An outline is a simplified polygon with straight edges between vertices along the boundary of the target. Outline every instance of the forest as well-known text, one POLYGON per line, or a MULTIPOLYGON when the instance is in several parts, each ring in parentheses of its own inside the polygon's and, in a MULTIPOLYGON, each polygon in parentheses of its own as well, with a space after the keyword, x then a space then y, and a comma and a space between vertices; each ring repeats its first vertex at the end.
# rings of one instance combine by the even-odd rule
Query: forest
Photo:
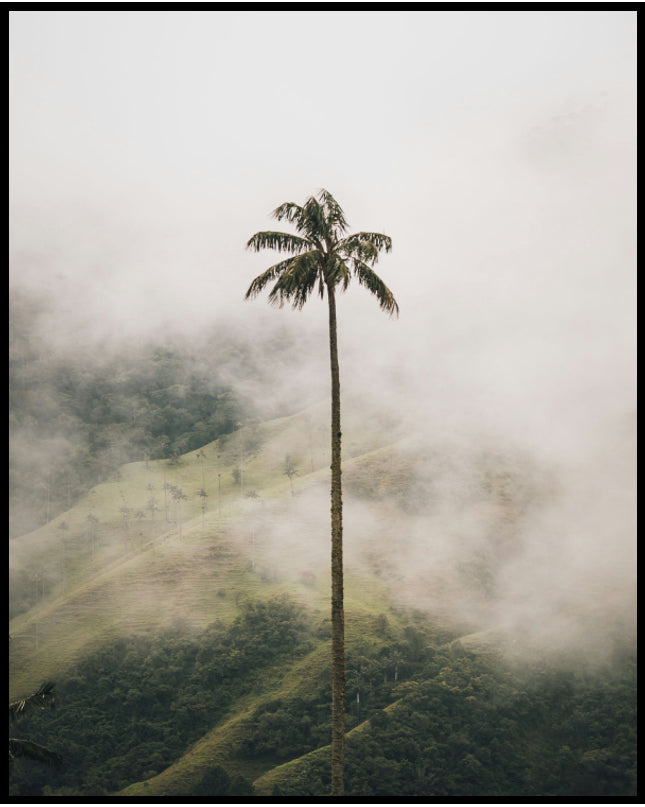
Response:
MULTIPOLYGON (((346 792, 349 799, 508 798, 625 798, 636 793, 635 654, 617 645, 611 661, 591 673, 542 661, 527 667, 508 664, 496 655, 468 653, 446 633, 431 628, 419 614, 407 614, 403 631, 394 631, 383 616, 376 619, 379 641, 365 642, 348 655, 348 739, 346 792)), ((318 644, 328 642, 329 623, 308 613, 288 598, 276 597, 264 602, 249 602, 229 627, 216 623, 197 636, 190 636, 179 626, 153 637, 123 638, 87 657, 57 683, 57 709, 28 716, 21 721, 20 732, 59 749, 66 763, 56 771, 19 759, 12 781, 12 794, 21 797, 98 797, 117 793, 133 781, 149 779, 170 765, 214 725, 225 723, 238 701, 253 694, 260 677, 292 660, 305 658, 318 644)), ((248 711, 227 766, 215 764, 171 792, 174 797, 225 796, 237 801, 254 798, 253 774, 299 758, 296 769, 262 785, 262 796, 302 800, 326 797, 329 783, 329 759, 314 750, 326 747, 330 730, 328 669, 321 667, 307 692, 269 699, 248 711)))

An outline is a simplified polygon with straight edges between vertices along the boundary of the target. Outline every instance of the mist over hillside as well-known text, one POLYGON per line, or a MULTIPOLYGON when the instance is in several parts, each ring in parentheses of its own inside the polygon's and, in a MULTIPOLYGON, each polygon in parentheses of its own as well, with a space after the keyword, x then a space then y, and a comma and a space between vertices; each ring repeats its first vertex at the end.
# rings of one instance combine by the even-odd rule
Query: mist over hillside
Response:
MULTIPOLYGON (((11 692, 29 691, 43 674, 61 682, 58 714, 27 721, 25 727, 49 743, 65 745, 70 765, 52 781, 56 795, 99 795, 125 789, 124 795, 194 796, 220 766, 249 795, 275 795, 274 790, 313 795, 325 791, 324 754, 328 729, 328 454, 325 404, 289 416, 245 426, 177 459, 130 463, 51 523, 11 542, 11 692), (94 729, 103 727, 99 740, 87 738, 90 712, 94 729), (118 744, 110 740, 118 721, 118 744), (129 710, 124 732, 123 703, 129 710)), ((375 731, 382 737, 370 755, 402 753, 401 762, 419 759, 420 773, 405 787, 490 793, 502 785, 544 792, 627 792, 632 786, 633 603, 622 563, 590 555, 592 530, 581 536, 587 550, 576 554, 548 520, 561 511, 567 481, 556 467, 539 466, 525 450, 479 440, 427 442, 416 435, 389 443, 394 429, 379 411, 349 397, 346 408, 345 539, 350 793, 365 779, 359 757, 375 731), (440 775, 422 764, 425 752, 415 744, 430 736, 446 756, 440 775), (459 766, 465 747, 481 766, 475 778, 459 766), (401 725, 412 735, 400 750, 401 725), (504 755, 485 756, 502 742, 504 755)), ((405 769, 387 775, 364 774, 374 792, 400 792, 405 769)), ((51 785, 51 773, 22 771, 16 781, 24 796, 51 785)), ((229 788, 225 778, 210 787, 229 788)))
POLYGON ((10 341, 10 465, 11 537, 31 531, 60 513, 93 485, 109 478, 126 461, 177 457, 237 428, 239 423, 289 413, 315 399, 318 390, 311 386, 287 386, 285 376, 299 372, 293 334, 276 322, 269 326, 261 342, 242 323, 217 317, 209 328, 189 339, 185 333, 170 330, 156 336, 119 338, 107 342, 98 337, 75 340, 65 329, 61 333, 68 343, 58 340, 51 329, 58 312, 40 295, 17 288, 10 291, 11 328, 10 341))
MULTIPOLYGON (((415 434, 431 455, 439 444, 450 458, 450 474, 434 487, 447 486, 430 522, 414 527, 392 562, 419 607, 435 608, 442 598, 424 578, 426 567, 437 571, 447 556, 457 568, 492 529, 483 516, 462 509, 474 456, 488 452, 515 466, 515 454, 530 458, 519 476, 543 467, 556 479, 553 497, 525 507, 514 550, 500 560, 494 602, 485 607, 461 593, 444 601, 445 610, 477 615, 476 624, 524 625, 550 643, 592 645, 590 624, 603 635, 632 628, 635 591, 635 360, 633 276, 634 231, 631 120, 627 94, 618 90, 496 120, 481 117, 477 146, 466 140, 432 144, 433 197, 423 215, 433 224, 423 261, 428 279, 417 290, 403 267, 419 264, 413 253, 421 221, 413 215, 393 229, 395 251, 388 261, 403 313, 398 321, 383 320, 373 303, 351 288, 339 302, 343 394, 350 421, 363 409, 383 418, 384 444, 415 434), (466 198, 454 192, 456 171, 470 193, 466 198), (458 236, 467 209, 470 238, 458 236)), ((60 360, 81 372, 106 367, 114 378, 125 372, 134 388, 148 371, 142 345, 169 350, 212 391, 229 390, 243 402, 244 416, 262 419, 289 414, 328 396, 325 307, 312 304, 306 312, 274 311, 259 302, 240 302, 257 257, 249 257, 248 271, 234 288, 231 274, 212 300, 212 317, 199 308, 209 296, 193 283, 188 296, 196 301, 196 316, 191 318, 182 300, 135 317, 130 289, 123 308, 100 305, 75 287, 77 278, 100 288, 102 276, 73 265, 54 284, 49 267, 48 249, 27 263, 17 238, 11 284, 17 300, 26 300, 14 315, 14 343, 27 353, 32 367, 60 360)), ((18 417, 12 436, 14 454, 26 457, 26 469, 44 469, 78 439, 68 425, 33 440, 34 431, 18 417)), ((118 433, 109 448, 122 461, 168 455, 143 443, 135 449, 131 433, 120 448, 118 433)), ((371 511, 347 506, 357 534, 370 535, 371 511)), ((174 452, 198 447, 199 426, 191 442, 174 441, 174 452)), ((33 496, 23 492, 24 509, 33 508, 33 496)), ((116 262, 110 283, 117 283, 122 269, 116 262)), ((78 380, 64 394, 78 396, 78 380)), ((412 489, 421 485, 413 473, 408 482, 412 489)), ((20 490, 31 490, 23 472, 20 490)), ((224 428, 236 428, 232 415, 224 428)), ((38 497, 42 520, 45 499, 38 497)))
MULTIPOLYGON (((636 19, 632 11, 426 12, 11 12, 10 17, 10 526, 11 686, 17 697, 46 674, 60 680, 73 716, 61 729, 83 774, 57 780, 57 795, 109 794, 131 787, 139 795, 196 795, 215 783, 223 792, 314 796, 324 791, 329 585, 330 366, 327 305, 315 294, 301 312, 243 298, 251 280, 281 258, 244 249, 253 232, 282 227, 270 212, 326 188, 341 203, 352 231, 385 233, 394 246, 374 267, 397 299, 401 317, 389 320, 358 281, 337 299, 342 412, 344 525, 351 729, 356 730, 355 795, 371 794, 368 758, 393 775, 387 795, 402 784, 451 799, 475 791, 563 796, 635 790, 632 733, 636 597, 636 19), (100 689, 105 760, 87 757, 89 693, 100 689), (111 740, 122 704, 133 710, 126 753, 111 740), (173 693, 160 678, 165 657, 172 658, 173 693), (449 730, 421 717, 436 708, 449 730), (289 652, 278 653, 274 636, 287 636, 289 652), (485 724, 505 727, 489 737, 485 724), (186 731, 172 737, 175 719, 186 731)), ((40 796, 49 785, 48 772, 20 779, 21 793, 40 796)))

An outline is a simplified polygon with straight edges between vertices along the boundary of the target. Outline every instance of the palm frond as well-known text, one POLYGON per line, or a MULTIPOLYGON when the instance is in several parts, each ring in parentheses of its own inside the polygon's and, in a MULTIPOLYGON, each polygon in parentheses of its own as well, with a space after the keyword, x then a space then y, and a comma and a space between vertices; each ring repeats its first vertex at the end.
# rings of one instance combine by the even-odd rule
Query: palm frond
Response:
POLYGON ((285 202, 276 208, 271 215, 278 220, 286 220, 292 223, 297 223, 301 218, 303 214, 303 207, 292 202, 285 202))
POLYGON ((14 738, 9 738, 9 754, 10 762, 16 758, 24 757, 53 766, 60 766, 63 760, 60 754, 36 743, 26 740, 14 738))
POLYGON ((331 228, 335 232, 336 239, 347 230, 349 226, 342 208, 332 195, 324 188, 318 192, 318 198, 323 208, 326 221, 331 228))
POLYGON ((251 299, 259 295, 270 282, 278 277, 280 273, 286 270, 294 258, 290 257, 272 266, 253 280, 246 292, 244 299, 251 299))
POLYGON ((288 262, 288 266, 278 274, 276 282, 268 295, 268 302, 281 308, 287 301, 296 309, 300 309, 304 306, 316 284, 319 274, 321 262, 321 256, 318 250, 313 250, 308 253, 291 258, 288 262))
POLYGON ((9 703, 9 713, 10 721, 15 721, 27 711, 36 707, 43 708, 47 706, 53 707, 55 702, 54 687, 54 682, 47 681, 35 692, 25 698, 9 703))
POLYGON ((392 316, 398 317, 399 311, 399 307, 391 291, 382 280, 368 265, 356 258, 352 258, 353 272, 360 284, 366 287, 371 293, 375 295, 379 302, 380 308, 392 316))
POLYGON ((320 226, 325 224, 321 220, 320 206, 313 196, 309 198, 303 207, 291 202, 285 202, 273 211, 273 217, 279 220, 286 220, 294 224, 297 231, 305 236, 310 246, 314 246, 322 251, 323 249, 324 234, 320 226))
POLYGON ((349 226, 341 207, 331 194, 326 189, 321 189, 317 196, 310 196, 301 207, 293 202, 285 202, 275 209, 271 215, 278 220, 285 220, 295 225, 298 232, 321 249, 324 242, 329 248, 336 242, 349 226))
POLYGON ((268 231, 263 231, 255 234, 250 238, 246 245, 247 249, 257 252, 263 249, 273 249, 279 252, 290 252, 296 254, 300 254, 311 249, 312 245, 311 241, 294 235, 289 233, 268 231))
POLYGON ((326 268, 325 273, 327 280, 334 287, 341 286, 344 292, 347 288, 351 279, 351 273, 345 262, 339 256, 335 254, 331 256, 326 268))
MULTIPOLYGON (((294 267, 294 262, 305 256, 292 256, 270 267, 264 272, 253 280, 245 295, 245 299, 251 299, 257 296, 273 281, 278 281, 283 275, 287 275, 294 267)), ((270 296, 271 303, 280 307, 281 303, 277 302, 274 295, 273 300, 270 296)), ((319 254, 316 250, 306 254, 312 254, 319 258, 319 254)), ((298 271, 297 266, 294 271, 298 271)))
POLYGON ((321 204, 314 196, 310 196, 306 201, 302 208, 303 214, 298 224, 298 230, 308 238, 316 243, 322 251, 324 243, 329 250, 334 240, 333 231, 329 223, 325 217, 325 212, 321 204))
POLYGON ((356 257, 363 261, 370 260, 373 264, 378 260, 378 254, 382 251, 389 253, 392 249, 392 242, 390 237, 381 233, 367 232, 357 232, 338 242, 336 246, 336 251, 346 255, 356 257))

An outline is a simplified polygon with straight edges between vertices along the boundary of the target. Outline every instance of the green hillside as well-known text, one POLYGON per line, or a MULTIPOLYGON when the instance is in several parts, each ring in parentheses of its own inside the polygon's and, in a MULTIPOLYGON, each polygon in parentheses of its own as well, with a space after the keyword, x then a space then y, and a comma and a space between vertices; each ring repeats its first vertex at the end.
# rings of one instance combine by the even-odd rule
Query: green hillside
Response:
MULTIPOLYGON (((293 537, 278 542, 278 554, 267 543, 263 530, 280 531, 303 494, 313 489, 324 510, 327 506, 327 470, 326 407, 316 407, 299 415, 246 426, 174 461, 162 460, 127 464, 109 481, 96 486, 74 506, 43 527, 11 543, 10 563, 12 611, 16 614, 11 621, 11 696, 31 687, 42 677, 60 673, 86 648, 125 632, 149 632, 180 620, 195 628, 206 626, 216 618, 229 622, 238 612, 239 601, 252 596, 266 596, 287 586, 323 607, 326 601, 326 547, 320 546, 283 559, 278 556, 293 537), (284 472, 287 456, 297 471, 290 479, 284 472), (172 496, 178 488, 186 498, 172 496)), ((354 447, 350 441, 347 448, 348 465, 362 446, 377 446, 385 441, 378 432, 365 423, 354 429, 354 447)))
MULTIPOLYGON (((16 795, 159 797, 314 797, 327 795, 329 734, 328 407, 322 404, 286 418, 251 423, 177 459, 129 463, 48 524, 11 542, 10 699, 34 690, 44 678, 57 681, 58 709, 24 718, 19 730, 61 751, 67 762, 62 771, 18 764, 12 786, 16 795)), ((404 792, 459 796, 472 792, 509 796, 520 792, 557 795, 594 789, 625 795, 635 787, 632 706, 635 670, 630 653, 616 658, 593 678, 538 662, 531 676, 500 658, 501 633, 483 633, 459 603, 468 597, 483 614, 493 597, 498 559, 512 547, 528 505, 553 494, 553 480, 523 457, 434 443, 402 435, 358 401, 348 401, 345 423, 346 580, 348 796, 376 797, 404 792), (459 557, 438 554, 447 504, 459 557), (427 541, 432 563, 420 562, 419 542, 427 541), (574 710, 563 723, 563 702, 574 710)))

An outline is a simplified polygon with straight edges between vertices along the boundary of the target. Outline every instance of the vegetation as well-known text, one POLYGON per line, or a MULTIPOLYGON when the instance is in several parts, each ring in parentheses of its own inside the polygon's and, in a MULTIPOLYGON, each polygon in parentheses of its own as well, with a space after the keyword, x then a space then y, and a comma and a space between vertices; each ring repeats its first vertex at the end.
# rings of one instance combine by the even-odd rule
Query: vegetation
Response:
MULTIPOLYGON (((53 771, 17 764, 11 792, 16 796, 85 797, 110 795, 139 778, 144 786, 128 795, 146 795, 160 772, 171 767, 205 732, 222 733, 226 754, 207 759, 191 775, 180 775, 166 797, 228 796, 243 799, 275 797, 303 801, 327 796, 331 780, 329 747, 331 678, 321 650, 328 643, 325 627, 295 601, 277 596, 265 602, 250 601, 229 628, 216 623, 198 635, 177 629, 145 638, 123 638, 84 659, 60 685, 60 709, 47 718, 38 711, 24 717, 25 730, 65 749, 66 767, 53 771), (306 684, 285 683, 284 670, 293 665, 307 671, 306 684), (239 714, 237 734, 226 733, 232 715, 239 714), (279 691, 265 685, 277 675, 283 681, 279 691)), ((417 615, 407 614, 398 629, 381 619, 348 653, 346 797, 358 800, 505 798, 518 797, 557 799, 630 797, 636 794, 636 653, 618 646, 611 661, 595 668, 542 661, 528 665, 511 664, 494 655, 467 653, 417 615)))
MULTIPOLYGON (((43 763, 50 766, 60 766, 63 760, 59 753, 32 741, 15 737, 9 737, 9 777, 11 778, 16 759, 26 759, 43 763)), ((45 682, 37 691, 24 698, 9 703, 9 718, 11 725, 33 709, 53 708, 55 702, 54 687, 53 682, 45 682)))
MULTIPOLYGON (((590 673, 540 664, 529 673, 524 669, 513 669, 492 660, 468 654, 456 657, 436 649, 414 665, 414 676, 391 688, 391 695, 400 699, 385 709, 369 709, 367 722, 348 735, 346 797, 358 800, 447 800, 513 798, 562 799, 627 797, 636 795, 635 661, 590 673)), ((304 800, 323 795, 329 774, 324 758, 313 752, 290 765, 275 769, 256 782, 256 795, 304 800)))
MULTIPOLYGON (((10 697, 33 692, 10 703, 12 772, 10 794, 20 800, 134 797, 232 801, 325 799, 331 788, 331 623, 327 609, 326 547, 320 566, 312 559, 308 519, 318 520, 317 501, 325 508, 329 457, 312 438, 325 432, 326 409, 319 407, 258 424, 251 420, 191 452, 118 466, 109 479, 53 518, 67 495, 64 481, 49 502, 49 524, 11 541, 10 697), (56 679, 56 711, 30 707, 53 704, 53 688, 37 687, 42 675, 56 679), (64 755, 65 766, 35 764, 29 753, 48 763, 64 755)), ((634 644, 628 632, 611 647, 603 643, 622 632, 618 623, 602 634, 595 619, 588 630, 602 663, 571 646, 563 659, 516 644, 512 661, 494 654, 496 638, 459 623, 451 608, 463 591, 482 604, 494 602, 501 560, 516 549, 530 513, 557 494, 557 478, 529 458, 463 444, 460 449, 402 439, 363 408, 353 423, 354 409, 344 400, 344 493, 375 516, 353 545, 346 596, 345 797, 352 800, 612 800, 636 797, 636 664, 634 644), (423 612, 404 609, 405 582, 392 550, 405 555, 446 508, 478 521, 482 540, 461 550, 448 587, 442 569, 422 579, 434 598, 423 612)), ((75 403, 63 398, 51 409, 36 400, 38 374, 16 394, 12 415, 20 433, 37 411, 61 440, 52 456, 63 455, 79 422, 59 416, 75 403)), ((24 484, 21 496, 44 516, 48 501, 41 489, 24 484)), ((232 414, 243 397, 231 390, 220 403, 232 414)), ((113 389, 128 375, 114 358, 113 389)), ((16 366, 23 381, 33 359, 23 355, 16 366)), ((16 467, 27 462, 23 446, 15 445, 16 467)), ((63 358, 39 359, 41 371, 63 358)), ((97 379, 109 362, 96 362, 97 379)), ((186 372, 202 365, 190 360, 186 372)))
POLYGON ((302 206, 287 202, 279 206, 272 214, 279 221, 285 220, 295 226, 298 235, 273 231, 260 231, 250 238, 246 246, 257 252, 266 248, 289 253, 293 255, 272 266, 252 282, 246 294, 247 298, 255 297, 271 284, 268 301, 281 306, 286 302, 300 310, 314 291, 327 296, 329 315, 329 342, 331 373, 331 564, 332 592, 331 599, 332 623, 332 760, 331 796, 343 796, 345 725, 345 668, 343 582, 341 454, 341 411, 339 365, 337 337, 336 293, 346 289, 352 277, 376 296, 382 309, 390 314, 398 314, 398 305, 392 293, 372 268, 381 251, 391 252, 391 238, 380 233, 361 232, 346 236, 348 225, 343 210, 330 193, 323 188, 316 197, 310 196, 302 206))
POLYGON ((240 384, 251 377, 258 383, 279 362, 288 366, 290 341, 279 329, 268 335, 260 347, 248 333, 240 332, 228 325, 219 325, 199 339, 157 337, 104 349, 93 346, 55 347, 45 335, 44 303, 31 295, 12 289, 10 293, 11 317, 9 410, 10 418, 10 462, 9 467, 11 538, 32 531, 65 510, 92 486, 115 475, 122 464, 133 461, 177 458, 182 454, 197 449, 245 424, 259 413, 248 397, 230 384, 231 368, 240 384), (267 359, 261 347, 271 354, 267 359))
POLYGON ((234 702, 252 691, 262 670, 282 658, 303 654, 309 648, 311 625, 294 602, 278 597, 265 601, 250 602, 228 629, 216 622, 199 635, 187 636, 181 628, 166 631, 154 637, 125 637, 114 641, 83 660, 59 686, 60 709, 48 727, 37 717, 25 718, 25 728, 42 731, 46 741, 54 740, 66 749, 67 766, 52 779, 51 775, 34 775, 32 771, 17 770, 13 785, 13 795, 40 795, 44 785, 47 796, 106 795, 127 786, 132 780, 148 778, 167 767, 212 726, 224 717, 234 702))

